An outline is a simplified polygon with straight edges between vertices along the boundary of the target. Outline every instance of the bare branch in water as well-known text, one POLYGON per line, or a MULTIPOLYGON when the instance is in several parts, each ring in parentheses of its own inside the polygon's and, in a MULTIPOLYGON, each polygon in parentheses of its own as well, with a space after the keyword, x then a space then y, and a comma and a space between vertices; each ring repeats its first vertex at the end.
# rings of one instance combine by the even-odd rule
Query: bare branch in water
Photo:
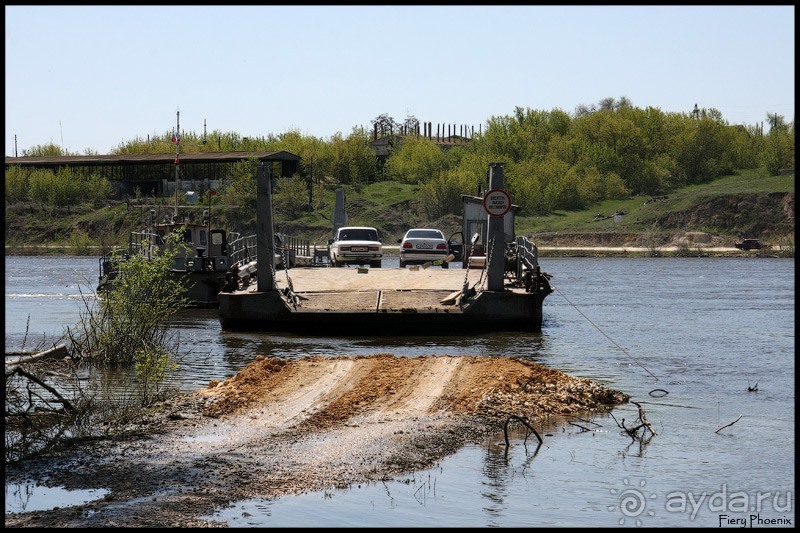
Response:
POLYGON ((715 431, 715 433, 719 433, 721 430, 731 426, 738 422, 742 417, 742 415, 740 415, 736 420, 722 427, 715 431))

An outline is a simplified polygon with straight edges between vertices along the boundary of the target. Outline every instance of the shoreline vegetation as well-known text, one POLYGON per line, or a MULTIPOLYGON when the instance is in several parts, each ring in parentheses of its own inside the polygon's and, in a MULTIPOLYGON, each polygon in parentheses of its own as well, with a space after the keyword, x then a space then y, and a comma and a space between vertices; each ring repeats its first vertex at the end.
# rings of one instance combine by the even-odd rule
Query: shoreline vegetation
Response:
POLYGON ((205 143, 206 135, 186 130, 176 137, 174 127, 162 134, 122 142, 111 154, 161 155, 167 164, 109 174, 108 170, 71 164, 64 149, 52 143, 23 150, 22 156, 6 163, 6 244, 20 250, 30 245, 62 245, 89 256, 99 244, 104 252, 124 245, 152 208, 179 203, 178 191, 194 193, 192 203, 205 206, 215 225, 245 235, 257 232, 255 178, 261 164, 258 153, 284 151, 296 158, 296 169, 273 163, 272 190, 275 230, 285 235, 322 246, 332 237, 332 213, 343 193, 348 224, 375 227, 386 245, 396 244, 410 227, 434 227, 449 235, 462 232, 461 216, 466 194, 481 196, 488 186, 487 164, 500 172, 513 207, 515 232, 538 244, 545 258, 550 246, 559 246, 558 254, 593 254, 698 255, 728 253, 709 250, 753 238, 782 253, 794 249, 794 121, 772 112, 767 114, 768 131, 761 125, 730 125, 716 108, 695 109, 690 113, 665 113, 654 107, 638 108, 625 96, 577 106, 574 113, 516 107, 510 115, 490 117, 484 130, 442 145, 438 130, 436 140, 413 115, 400 122, 385 113, 374 118, 371 131, 360 127, 324 140, 295 131, 248 138, 234 132, 212 131, 218 143, 205 143), (218 167, 173 167, 171 154, 236 153, 245 157, 218 167), (45 168, 31 158, 62 158, 45 168), (593 248, 570 252, 562 247, 593 248), (596 246, 626 250, 596 250, 596 246))
MULTIPOLYGON (((734 256, 794 256, 794 175, 768 177, 756 171, 716 179, 706 184, 678 188, 659 200, 642 196, 600 202, 581 210, 564 210, 547 213, 516 213, 514 220, 515 234, 525 236, 539 247, 540 257, 557 256, 734 256), (746 238, 760 239, 765 248, 758 251, 741 251, 734 248, 735 243, 746 238)), ((24 203, 6 204, 5 255, 39 255, 52 254, 100 256, 114 248, 126 247, 130 232, 139 227, 145 209, 153 203, 168 206, 167 198, 139 198, 125 202, 110 202, 97 207, 89 204, 61 207, 24 203)), ((462 220, 455 207, 448 215, 434 217, 419 206, 425 196, 420 189, 407 184, 385 181, 357 187, 345 187, 350 212, 350 224, 376 226, 389 255, 409 227, 436 227, 449 236, 462 232, 462 220)), ((293 217, 277 216, 275 222, 277 231, 324 249, 333 227, 329 211, 334 204, 333 191, 325 190, 318 198, 314 210, 293 217)), ((246 234, 256 232, 255 218, 240 217, 241 213, 219 205, 213 209, 216 224, 246 234)))

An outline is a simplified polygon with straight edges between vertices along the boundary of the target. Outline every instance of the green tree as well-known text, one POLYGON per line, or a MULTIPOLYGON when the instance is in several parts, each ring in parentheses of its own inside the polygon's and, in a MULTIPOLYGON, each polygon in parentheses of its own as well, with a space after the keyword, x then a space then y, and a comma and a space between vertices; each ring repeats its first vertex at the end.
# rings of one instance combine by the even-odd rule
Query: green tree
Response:
POLYGON ((726 151, 725 143, 727 136, 724 129, 726 126, 711 118, 703 117, 682 124, 683 128, 671 144, 674 149, 673 156, 678 166, 678 171, 686 184, 692 184, 708 182, 714 178, 732 171, 731 162, 726 151))
MULTIPOLYGON (((540 214, 547 211, 544 193, 543 173, 539 168, 546 163, 530 159, 517 163, 509 164, 505 170, 506 188, 512 199, 512 203, 520 206, 521 214, 540 214)), ((561 163, 566 169, 566 163, 561 163)))
POLYGON ((126 258, 117 255, 112 258, 119 270, 111 289, 102 292, 96 301, 87 301, 80 323, 75 330, 68 329, 68 335, 75 350, 82 360, 101 366, 131 366, 136 368, 140 383, 141 402, 146 405, 156 399, 167 372, 176 367, 175 356, 178 346, 170 329, 170 322, 177 312, 188 306, 185 277, 177 277, 170 270, 181 241, 181 231, 165 237, 167 246, 162 247, 162 253, 148 259, 136 254, 126 258))
POLYGON ((411 136, 420 134, 419 128, 420 124, 419 120, 413 115, 408 115, 401 126, 401 131, 404 133, 402 134, 411 136))
POLYGON ((49 157, 58 156, 79 155, 74 153, 70 153, 66 150, 51 142, 47 144, 34 146, 29 149, 22 151, 22 156, 27 157, 49 157))
POLYGON ((19 202, 27 202, 30 198, 30 171, 17 166, 11 166, 5 173, 5 201, 7 205, 19 202))
POLYGON ((105 202, 113 198, 114 192, 113 186, 108 179, 96 174, 92 174, 83 180, 82 186, 84 198, 93 203, 97 208, 105 202))
POLYGON ((229 227, 234 228, 242 233, 245 227, 255 227, 257 200, 257 189, 256 178, 259 162, 258 158, 252 158, 235 164, 229 178, 219 192, 220 202, 224 205, 234 206, 234 212, 226 217, 226 221, 229 227))
POLYGON ((420 207, 428 220, 435 220, 449 214, 460 213, 462 209, 462 201, 461 196, 473 183, 474 175, 468 171, 452 169, 438 174, 420 185, 420 207))
POLYGON ((311 136, 302 136, 299 131, 293 130, 279 136, 274 144, 273 149, 287 151, 300 157, 299 167, 301 176, 307 178, 308 186, 312 186, 312 180, 319 184, 323 176, 332 174, 331 170, 333 158, 333 154, 330 144, 325 142, 321 139, 311 136))
POLYGON ((82 181, 75 171, 68 167, 58 169, 58 170, 49 182, 50 183, 47 197, 47 201, 52 205, 62 207, 71 206, 77 204, 85 195, 82 185, 82 181))
POLYGON ((772 175, 778 175, 783 168, 794 168, 794 132, 792 128, 791 132, 772 129, 766 137, 760 157, 761 165, 772 175))
POLYGON ((30 191, 29 196, 31 201, 37 203, 43 208, 48 204, 50 197, 50 190, 54 187, 55 177, 52 171, 40 169, 36 169, 31 172, 29 180, 30 186, 30 191))
POLYGON ((377 168, 377 161, 374 152, 370 149, 368 137, 364 133, 354 129, 347 137, 337 134, 331 138, 332 159, 329 171, 334 180, 340 184, 357 185, 375 181, 377 168))
POLYGON ((567 210, 579 210, 585 208, 588 203, 581 195, 580 187, 581 181, 581 177, 573 166, 565 173, 559 175, 556 179, 552 181, 545 187, 544 194, 546 204, 551 211, 562 209, 567 210))
POLYGON ((273 204, 276 215, 279 213, 288 219, 294 219, 308 211, 309 202, 308 185, 306 180, 296 174, 290 178, 281 178, 276 180, 275 193, 273 197, 273 204))
POLYGON ((386 178, 390 180, 413 184, 425 181, 447 169, 448 165, 448 159, 446 154, 437 144, 430 140, 420 137, 410 136, 403 139, 387 161, 385 168, 386 178))
POLYGON ((770 132, 777 132, 782 131, 786 129, 785 117, 776 113, 767 113, 767 121, 770 127, 770 132))
POLYGON ((371 121, 373 128, 376 130, 379 137, 390 135, 394 133, 398 128, 396 121, 392 117, 385 113, 378 116, 371 121))

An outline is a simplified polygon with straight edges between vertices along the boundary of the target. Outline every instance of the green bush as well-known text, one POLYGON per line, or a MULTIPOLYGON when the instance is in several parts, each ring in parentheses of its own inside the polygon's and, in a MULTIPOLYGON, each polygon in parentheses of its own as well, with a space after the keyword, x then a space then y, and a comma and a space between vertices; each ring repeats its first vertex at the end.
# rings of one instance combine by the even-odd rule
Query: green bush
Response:
POLYGON ((82 230, 75 230, 70 234, 69 243, 73 253, 77 255, 89 255, 90 251, 91 241, 89 234, 82 230))
POLYGON ((170 329, 170 321, 178 311, 188 306, 185 287, 186 279, 176 277, 169 271, 176 254, 168 249, 172 243, 177 248, 180 232, 167 236, 167 244, 162 254, 149 259, 136 255, 126 258, 115 256, 111 260, 118 265, 119 271, 113 282, 113 288, 98 293, 96 300, 85 299, 86 307, 77 331, 68 331, 74 350, 82 361, 99 366, 135 366, 139 381, 138 387, 142 404, 146 405, 155 400, 167 375, 176 368, 175 359, 179 345, 170 329))

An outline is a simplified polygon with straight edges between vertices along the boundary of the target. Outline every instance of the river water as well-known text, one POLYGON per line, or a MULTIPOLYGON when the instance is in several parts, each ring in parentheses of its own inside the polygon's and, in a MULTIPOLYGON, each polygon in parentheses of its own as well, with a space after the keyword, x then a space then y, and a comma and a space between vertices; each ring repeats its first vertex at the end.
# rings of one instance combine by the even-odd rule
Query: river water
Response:
MULTIPOLYGON (((631 441, 606 414, 547 429, 543 445, 534 456, 535 447, 517 437, 506 455, 501 434, 486 442, 468 446, 429 470, 410 473, 394 480, 277 499, 242 501, 213 515, 234 527, 415 527, 656 526, 699 527, 786 526, 795 524, 795 300, 793 259, 746 257, 734 258, 541 258, 542 269, 551 274, 555 292, 545 300, 542 334, 501 333, 475 337, 370 337, 324 338, 221 331, 215 310, 186 311, 175 326, 186 358, 174 383, 187 391, 236 373, 257 355, 292 358, 311 354, 324 356, 393 353, 398 356, 447 355, 519 356, 579 377, 591 379, 625 392, 641 405, 657 434, 648 443, 631 441)), ((97 257, 42 257, 6 257, 6 351, 32 346, 45 337, 51 346, 69 325, 78 322, 84 296, 90 298, 98 270, 97 257)), ((6 485, 6 512, 73 504, 63 493, 6 485)), ((635 421, 636 407, 632 403, 613 410, 617 420, 635 421)))

